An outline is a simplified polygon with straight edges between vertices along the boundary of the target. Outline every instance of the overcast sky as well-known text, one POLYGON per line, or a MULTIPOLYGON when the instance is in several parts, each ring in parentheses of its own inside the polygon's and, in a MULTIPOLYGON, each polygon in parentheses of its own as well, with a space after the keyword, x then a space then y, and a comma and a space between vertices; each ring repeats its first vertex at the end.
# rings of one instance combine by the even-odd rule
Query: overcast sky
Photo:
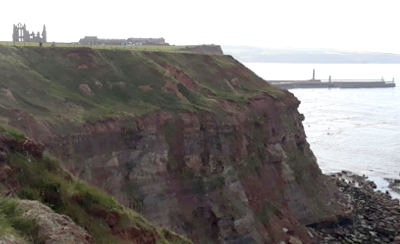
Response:
POLYGON ((0 11, 0 40, 12 41, 12 27, 19 22, 26 23, 28 31, 42 31, 43 24, 47 25, 48 41, 65 42, 76 42, 86 35, 95 35, 101 38, 163 37, 171 44, 206 44, 239 45, 266 47, 323 48, 363 51, 372 51, 400 53, 400 0, 295 0, 248 0, 244 1, 206 0, 199 1, 177 0, 129 0, 102 1, 82 0, 38 0, 20 0, 16 1, 2 1, 0 11))

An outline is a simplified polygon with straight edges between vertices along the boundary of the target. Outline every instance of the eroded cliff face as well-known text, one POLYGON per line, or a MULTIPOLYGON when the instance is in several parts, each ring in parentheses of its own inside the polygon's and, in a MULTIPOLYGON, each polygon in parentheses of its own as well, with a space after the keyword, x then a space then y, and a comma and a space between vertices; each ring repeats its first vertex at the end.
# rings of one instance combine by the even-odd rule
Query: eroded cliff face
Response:
POLYGON ((289 239, 290 235, 299 236, 306 243, 311 242, 303 226, 332 219, 341 212, 334 194, 336 190, 322 175, 306 140, 302 124, 303 116, 297 112, 298 101, 288 93, 284 100, 278 101, 267 95, 252 99, 243 110, 239 108, 234 103, 226 102, 220 104, 226 108, 237 110, 235 114, 220 119, 211 113, 177 113, 157 112, 135 119, 132 124, 134 128, 127 128, 125 123, 113 120, 106 121, 85 127, 82 133, 55 138, 50 142, 52 151, 61 152, 60 156, 67 159, 74 155, 81 155, 82 164, 67 164, 71 171, 115 196, 125 205, 142 212, 149 220, 158 225, 165 226, 200 243, 259 243, 289 239), (293 231, 288 234, 282 231, 283 227, 293 231))
POLYGON ((22 133, 13 129, 0 126, 0 243, 13 243, 17 244, 34 243, 51 244, 55 243, 64 244, 76 243, 83 244, 123 244, 130 243, 153 244, 193 244, 190 240, 176 234, 165 228, 156 227, 139 214, 115 201, 115 198, 84 182, 74 177, 60 165, 58 161, 43 154, 44 146, 24 137, 22 133))
MULTIPOLYGON (((45 142, 49 150, 63 160, 65 167, 79 177, 106 190, 126 206, 141 212, 154 224, 167 227, 178 233, 183 234, 198 243, 273 243, 298 238, 305 243, 317 242, 307 232, 306 225, 333 220, 345 212, 338 203, 342 200, 337 190, 322 174, 308 145, 302 124, 303 117, 297 110, 299 102, 291 93, 271 86, 229 56, 215 56, 187 54, 146 53, 122 55, 123 62, 115 63, 109 51, 73 50, 63 50, 62 58, 74 61, 79 72, 86 69, 84 78, 75 82, 74 92, 85 98, 79 103, 76 95, 72 98, 63 97, 68 106, 53 98, 55 106, 66 112, 60 116, 71 118, 68 123, 61 118, 54 121, 54 110, 39 113, 28 105, 13 105, 12 99, 7 100, 8 123, 27 132, 29 136, 45 142), (36 118, 34 123, 26 123, 15 114, 20 114, 28 110, 26 117, 36 118), (93 111, 100 112, 107 105, 109 115, 93 118, 93 111), (34 125, 45 133, 36 134, 28 124, 34 125), (100 105, 94 109, 87 105, 97 101, 100 105), (92 114, 84 123, 85 113, 92 114)), ((61 74, 45 74, 46 78, 59 83, 58 79, 65 79, 61 74)))

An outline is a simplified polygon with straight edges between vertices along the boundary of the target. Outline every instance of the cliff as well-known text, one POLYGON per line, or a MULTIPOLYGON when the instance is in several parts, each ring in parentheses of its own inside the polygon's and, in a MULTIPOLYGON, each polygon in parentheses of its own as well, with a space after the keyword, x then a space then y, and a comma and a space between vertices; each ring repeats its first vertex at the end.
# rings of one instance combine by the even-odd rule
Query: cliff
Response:
POLYGON ((338 191, 321 172, 307 142, 302 123, 303 117, 297 110, 299 102, 290 92, 268 84, 230 56, 181 53, 120 51, 62 48, 52 49, 30 48, 9 48, 0 46, 0 120, 25 132, 29 137, 45 144, 48 151, 62 160, 64 166, 75 175, 101 188, 116 198, 125 206, 140 212, 155 225, 167 227, 199 243, 268 243, 300 239, 305 243, 317 242, 307 232, 305 226, 333 220, 345 213, 339 203, 342 199, 338 191))
POLYGON ((139 214, 119 204, 114 198, 76 178, 60 166, 58 161, 43 154, 44 146, 26 139, 23 134, 11 128, 0 127, 0 243, 10 244, 39 243, 50 244, 57 243, 61 244, 80 243, 84 244, 99 243, 108 243, 125 244, 129 243, 166 244, 190 244, 190 241, 164 228, 155 227, 139 214))

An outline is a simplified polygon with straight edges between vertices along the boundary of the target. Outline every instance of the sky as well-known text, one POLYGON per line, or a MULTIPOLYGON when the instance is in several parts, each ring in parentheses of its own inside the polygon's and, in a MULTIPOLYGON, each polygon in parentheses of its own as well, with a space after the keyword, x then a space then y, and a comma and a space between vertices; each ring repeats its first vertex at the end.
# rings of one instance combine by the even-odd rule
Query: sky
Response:
POLYGON ((345 50, 400 53, 400 0, 253 0, 240 1, 232 0, 205 0, 199 1, 189 0, 162 0, 142 1, 132 0, 96 1, 88 0, 48 1, 17 0, 19 1, 2 1, 0 11, 0 41, 12 41, 12 24, 25 23, 30 32, 42 31, 43 23, 47 25, 48 41, 65 42, 77 42, 82 37, 92 35, 101 38, 164 37, 168 43, 178 45, 185 44, 204 44, 237 45, 277 48, 287 47, 296 48, 324 48, 345 50))

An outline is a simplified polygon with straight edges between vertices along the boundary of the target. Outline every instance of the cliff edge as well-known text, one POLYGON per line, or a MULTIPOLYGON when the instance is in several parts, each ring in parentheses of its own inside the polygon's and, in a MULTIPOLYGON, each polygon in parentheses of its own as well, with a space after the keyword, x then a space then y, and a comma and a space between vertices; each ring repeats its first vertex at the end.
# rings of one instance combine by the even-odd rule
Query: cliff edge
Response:
POLYGON ((333 220, 345 214, 345 210, 339 203, 343 200, 337 189, 321 172, 307 142, 302 124, 303 116, 297 112, 299 101, 288 91, 270 85, 230 56, 156 52, 141 52, 63 48, 52 49, 0 47, 0 120, 25 132, 29 137, 45 144, 48 150, 62 160, 64 166, 75 175, 103 189, 128 207, 140 212, 155 225, 167 227, 199 243, 270 243, 299 240, 305 243, 318 242, 307 231, 305 226, 333 220))

